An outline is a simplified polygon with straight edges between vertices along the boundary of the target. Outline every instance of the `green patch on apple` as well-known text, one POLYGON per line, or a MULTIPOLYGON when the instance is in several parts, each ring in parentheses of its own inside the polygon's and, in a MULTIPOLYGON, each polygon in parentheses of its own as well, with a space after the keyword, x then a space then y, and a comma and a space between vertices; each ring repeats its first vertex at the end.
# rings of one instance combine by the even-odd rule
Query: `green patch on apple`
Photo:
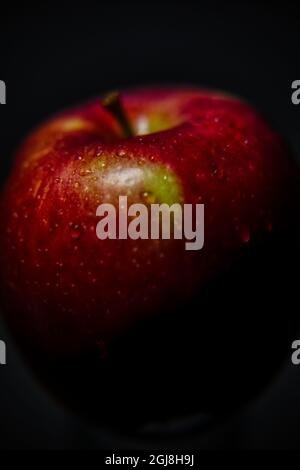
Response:
POLYGON ((147 201, 151 203, 164 203, 170 205, 177 203, 181 203, 183 200, 182 190, 181 185, 176 176, 171 170, 165 167, 161 166, 147 166, 144 170, 144 185, 145 191, 144 195, 147 201))

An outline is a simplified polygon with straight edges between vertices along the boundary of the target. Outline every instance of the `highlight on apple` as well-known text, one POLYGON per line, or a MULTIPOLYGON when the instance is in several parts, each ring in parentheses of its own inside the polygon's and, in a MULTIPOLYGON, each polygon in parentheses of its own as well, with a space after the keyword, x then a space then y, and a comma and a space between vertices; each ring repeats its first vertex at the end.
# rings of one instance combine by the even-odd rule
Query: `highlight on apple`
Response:
POLYGON ((119 197, 118 212, 113 204, 109 203, 103 203, 98 206, 96 212, 96 216, 102 217, 96 227, 96 235, 100 240, 111 239, 127 239, 128 237, 134 240, 141 239, 183 239, 188 240, 185 244, 185 250, 199 250, 203 248, 204 244, 204 204, 195 204, 195 224, 193 224, 193 205, 175 203, 171 205, 165 203, 161 204, 150 204, 150 211, 148 206, 142 203, 131 204, 128 208, 128 203, 127 196, 123 195, 119 197))

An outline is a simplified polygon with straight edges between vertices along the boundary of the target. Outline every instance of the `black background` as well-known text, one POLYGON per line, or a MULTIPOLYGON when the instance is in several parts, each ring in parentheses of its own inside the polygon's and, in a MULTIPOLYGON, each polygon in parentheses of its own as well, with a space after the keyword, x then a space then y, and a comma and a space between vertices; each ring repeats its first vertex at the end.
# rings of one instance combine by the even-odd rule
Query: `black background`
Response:
MULTIPOLYGON (((0 143, 1 181, 4 181, 10 166, 12 153, 24 135, 44 118, 58 110, 109 90, 144 84, 167 83, 186 83, 221 89, 243 96, 265 113, 291 144, 296 155, 300 158, 300 136, 299 129, 300 107, 291 103, 291 82, 299 78, 300 14, 296 4, 246 4, 232 3, 225 5, 213 2, 208 5, 188 3, 111 3, 83 6, 50 4, 46 6, 5 7, 1 15, 0 44, 0 79, 5 80, 7 87, 7 104, 0 107, 1 138, 0 143)), ((117 435, 92 428, 55 404, 36 382, 23 363, 3 326, 0 330, 0 338, 6 340, 8 345, 8 365, 0 367, 0 448, 104 448, 151 447, 152 443, 117 435)), ((300 368, 287 364, 270 387, 240 415, 205 435, 175 438, 173 442, 178 446, 204 448, 298 448, 300 440, 300 368)), ((268 340, 271 360, 275 345, 271 336, 268 340)), ((283 316, 289 312, 278 312, 283 316)))

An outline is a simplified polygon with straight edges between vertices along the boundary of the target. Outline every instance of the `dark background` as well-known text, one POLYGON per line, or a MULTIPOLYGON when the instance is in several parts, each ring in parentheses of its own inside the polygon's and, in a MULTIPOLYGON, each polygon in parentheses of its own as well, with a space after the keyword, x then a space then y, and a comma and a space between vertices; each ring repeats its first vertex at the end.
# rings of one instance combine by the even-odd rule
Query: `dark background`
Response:
MULTIPOLYGON (((5 180, 11 161, 12 152, 30 129, 53 112, 109 90, 144 84, 163 83, 184 83, 222 89, 242 96, 258 107, 288 139, 296 155, 300 158, 300 136, 299 129, 300 107, 291 103, 291 82, 299 78, 300 14, 296 4, 285 2, 279 5, 230 3, 225 6, 211 1, 208 5, 188 3, 110 3, 80 7, 60 5, 11 7, 1 12, 0 43, 0 79, 5 81, 7 86, 7 104, 0 107, 1 138, 0 142, 1 182, 5 180)), ((0 448, 135 448, 151 447, 153 443, 94 429, 59 407, 37 384, 15 349, 5 328, 0 326, 0 338, 7 342, 8 365, 0 367, 0 448)), ((180 447, 214 448, 298 448, 300 441, 300 368, 287 364, 268 388, 240 414, 206 434, 173 438, 172 442, 180 447)), ((276 345, 269 337, 270 357, 276 345)), ((284 316, 290 312, 278 312, 284 316)))

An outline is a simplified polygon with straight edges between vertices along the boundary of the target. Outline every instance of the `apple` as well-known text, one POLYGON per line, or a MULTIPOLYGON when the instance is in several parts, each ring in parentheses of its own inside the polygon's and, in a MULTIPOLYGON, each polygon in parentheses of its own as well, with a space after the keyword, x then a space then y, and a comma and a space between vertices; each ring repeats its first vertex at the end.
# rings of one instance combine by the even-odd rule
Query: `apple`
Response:
POLYGON ((162 88, 129 90, 97 99, 57 115, 31 133, 19 149, 1 200, 0 260, 3 310, 13 333, 40 378, 68 404, 93 419, 111 423, 139 423, 168 416, 181 416, 195 411, 221 414, 253 396, 271 377, 288 348, 295 319, 289 308, 294 284, 287 274, 287 265, 294 259, 293 244, 296 236, 299 172, 284 141, 250 105, 224 93, 191 88, 162 88), (186 251, 184 240, 99 239, 96 235, 97 207, 104 202, 118 205, 119 195, 127 196, 129 203, 205 204, 205 244, 201 251, 186 251), (285 322, 274 313, 275 306, 285 308, 285 322))

